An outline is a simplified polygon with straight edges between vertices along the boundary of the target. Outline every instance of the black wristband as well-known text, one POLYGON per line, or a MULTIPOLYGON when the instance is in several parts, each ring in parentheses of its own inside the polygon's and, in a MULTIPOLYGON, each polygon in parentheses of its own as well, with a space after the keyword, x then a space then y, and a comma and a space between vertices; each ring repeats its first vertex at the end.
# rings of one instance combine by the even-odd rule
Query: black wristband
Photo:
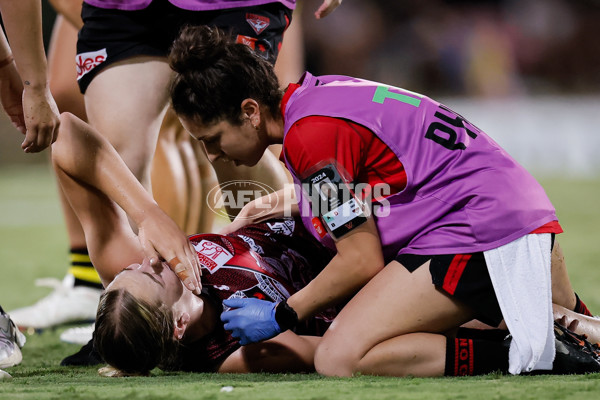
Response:
POLYGON ((281 330, 283 332, 296 326, 298 322, 298 318, 297 314, 294 309, 289 306, 285 299, 277 304, 275 311, 275 319, 281 330))

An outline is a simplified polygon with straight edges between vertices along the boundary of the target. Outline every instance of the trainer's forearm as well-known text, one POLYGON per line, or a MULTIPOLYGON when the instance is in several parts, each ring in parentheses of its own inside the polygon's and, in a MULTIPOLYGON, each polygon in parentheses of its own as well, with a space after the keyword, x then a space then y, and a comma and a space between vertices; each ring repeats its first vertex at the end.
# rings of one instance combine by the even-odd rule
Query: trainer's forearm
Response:
POLYGON ((373 221, 369 220, 352 234, 336 243, 338 253, 320 273, 306 286, 291 296, 287 302, 296 312, 300 320, 304 319, 328 307, 338 304, 354 295, 384 267, 384 263, 379 238, 373 221))
POLYGON ((158 207, 152 197, 136 179, 111 144, 89 125, 73 115, 68 113, 62 113, 60 129, 57 141, 52 145, 52 157, 54 165, 73 178, 96 188, 118 204, 136 224, 140 223, 148 213, 158 207))

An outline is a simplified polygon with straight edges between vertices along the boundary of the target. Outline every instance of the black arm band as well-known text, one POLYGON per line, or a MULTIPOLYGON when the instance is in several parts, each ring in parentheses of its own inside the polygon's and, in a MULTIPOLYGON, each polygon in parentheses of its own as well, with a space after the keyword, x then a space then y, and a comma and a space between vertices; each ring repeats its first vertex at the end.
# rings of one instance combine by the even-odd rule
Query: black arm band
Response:
POLYGON ((275 319, 281 330, 283 332, 296 326, 298 322, 298 318, 297 314, 294 309, 289 306, 285 299, 276 305, 275 314, 275 319))

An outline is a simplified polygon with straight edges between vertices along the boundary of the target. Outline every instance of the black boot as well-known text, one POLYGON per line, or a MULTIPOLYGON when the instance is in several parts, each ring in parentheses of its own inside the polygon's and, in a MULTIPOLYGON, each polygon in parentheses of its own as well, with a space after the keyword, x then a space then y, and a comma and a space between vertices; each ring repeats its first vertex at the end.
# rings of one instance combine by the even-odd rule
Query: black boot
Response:
POLYGON ((78 352, 67 357, 62 360, 60 364, 62 366, 89 366, 94 365, 103 364, 104 362, 102 358, 98 352, 94 349, 93 343, 94 339, 92 338, 89 342, 82 347, 78 352))
POLYGON ((600 372, 600 349, 598 345, 590 343, 587 339, 585 335, 579 335, 555 322, 554 326, 556 353, 552 371, 553 374, 576 374, 600 372))

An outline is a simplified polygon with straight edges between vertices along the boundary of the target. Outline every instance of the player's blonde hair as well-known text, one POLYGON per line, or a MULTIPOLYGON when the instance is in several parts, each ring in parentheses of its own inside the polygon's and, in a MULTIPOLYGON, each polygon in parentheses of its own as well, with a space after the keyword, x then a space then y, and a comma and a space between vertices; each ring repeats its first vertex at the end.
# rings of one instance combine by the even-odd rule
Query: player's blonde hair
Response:
POLYGON ((163 368, 172 364, 177 356, 178 341, 174 339, 174 323, 172 310, 158 302, 154 304, 138 299, 126 290, 121 288, 104 292, 100 299, 96 320, 94 339, 94 345, 104 361, 126 373, 146 373, 157 366, 163 368))

